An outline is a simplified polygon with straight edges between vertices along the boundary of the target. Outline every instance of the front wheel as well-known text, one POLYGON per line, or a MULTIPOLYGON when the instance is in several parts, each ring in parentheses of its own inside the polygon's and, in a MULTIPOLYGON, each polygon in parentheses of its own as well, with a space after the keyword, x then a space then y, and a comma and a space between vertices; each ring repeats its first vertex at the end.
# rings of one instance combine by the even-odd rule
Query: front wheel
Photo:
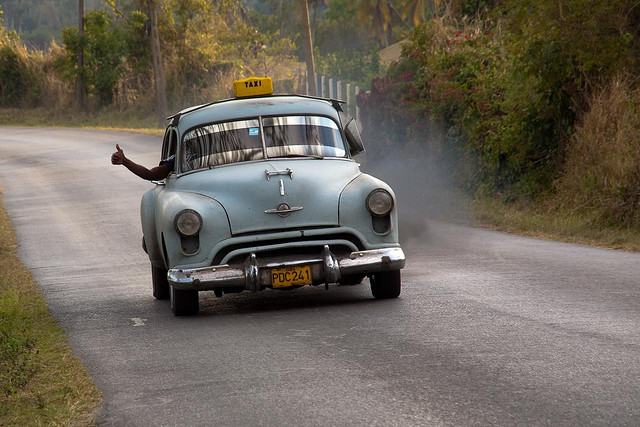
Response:
POLYGON ((165 300, 170 298, 170 286, 168 282, 166 269, 158 268, 152 264, 151 267, 152 272, 152 276, 153 296, 157 299, 161 300, 165 300))
POLYGON ((199 300, 198 291, 176 289, 172 286, 170 286, 170 301, 171 309, 174 315, 179 316, 192 315, 197 313, 199 309, 199 300))
POLYGON ((401 292, 401 277, 400 270, 391 271, 376 273, 370 276, 370 284, 373 297, 377 299, 382 299, 397 298, 401 292))

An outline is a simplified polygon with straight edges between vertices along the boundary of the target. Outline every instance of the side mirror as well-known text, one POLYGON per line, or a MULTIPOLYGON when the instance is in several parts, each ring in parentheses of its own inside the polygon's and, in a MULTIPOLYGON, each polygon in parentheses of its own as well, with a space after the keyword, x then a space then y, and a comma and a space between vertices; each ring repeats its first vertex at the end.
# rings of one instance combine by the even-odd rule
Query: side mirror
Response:
POLYGON ((345 135, 349 146, 350 154, 353 156, 361 153, 365 151, 363 142, 355 120, 352 118, 347 124, 345 128, 345 135))

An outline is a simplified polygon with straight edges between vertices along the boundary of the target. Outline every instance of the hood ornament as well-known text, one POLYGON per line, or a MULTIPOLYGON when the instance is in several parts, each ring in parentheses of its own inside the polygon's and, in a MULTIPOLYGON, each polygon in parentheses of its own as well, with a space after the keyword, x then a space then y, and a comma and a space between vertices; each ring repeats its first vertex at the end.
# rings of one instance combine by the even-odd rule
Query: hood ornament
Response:
POLYGON ((299 211, 303 209, 303 207, 292 207, 286 203, 280 203, 276 209, 270 209, 263 211, 267 214, 277 214, 282 217, 286 217, 292 212, 294 212, 299 211))
POLYGON ((293 179, 293 171, 289 168, 284 169, 286 170, 280 170, 270 171, 266 169, 265 170, 266 179, 269 180, 271 176, 284 175, 288 175, 290 179, 293 179))

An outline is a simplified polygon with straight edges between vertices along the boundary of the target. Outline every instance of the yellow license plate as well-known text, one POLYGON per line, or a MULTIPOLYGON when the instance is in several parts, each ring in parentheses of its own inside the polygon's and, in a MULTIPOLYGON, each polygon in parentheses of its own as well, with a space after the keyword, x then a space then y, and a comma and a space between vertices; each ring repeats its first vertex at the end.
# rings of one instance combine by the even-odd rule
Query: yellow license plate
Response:
POLYGON ((287 267, 279 269, 271 269, 272 285, 274 288, 289 287, 294 286, 312 284, 312 278, 310 266, 306 265, 302 266, 287 267))

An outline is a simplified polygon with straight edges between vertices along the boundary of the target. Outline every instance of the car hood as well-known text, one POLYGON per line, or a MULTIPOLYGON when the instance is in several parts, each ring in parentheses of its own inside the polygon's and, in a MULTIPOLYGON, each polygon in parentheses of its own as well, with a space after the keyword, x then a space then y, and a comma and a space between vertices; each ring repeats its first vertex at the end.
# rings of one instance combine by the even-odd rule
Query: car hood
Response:
POLYGON ((177 181, 176 189, 201 194, 214 199, 221 203, 228 215, 231 231, 234 235, 259 231, 321 226, 339 226, 338 210, 340 195, 345 186, 360 174, 358 163, 347 160, 315 159, 289 159, 287 160, 273 160, 224 166, 181 176, 177 181), (302 208, 285 216, 274 213, 265 213, 265 211, 287 208, 283 203, 293 209, 302 208))

